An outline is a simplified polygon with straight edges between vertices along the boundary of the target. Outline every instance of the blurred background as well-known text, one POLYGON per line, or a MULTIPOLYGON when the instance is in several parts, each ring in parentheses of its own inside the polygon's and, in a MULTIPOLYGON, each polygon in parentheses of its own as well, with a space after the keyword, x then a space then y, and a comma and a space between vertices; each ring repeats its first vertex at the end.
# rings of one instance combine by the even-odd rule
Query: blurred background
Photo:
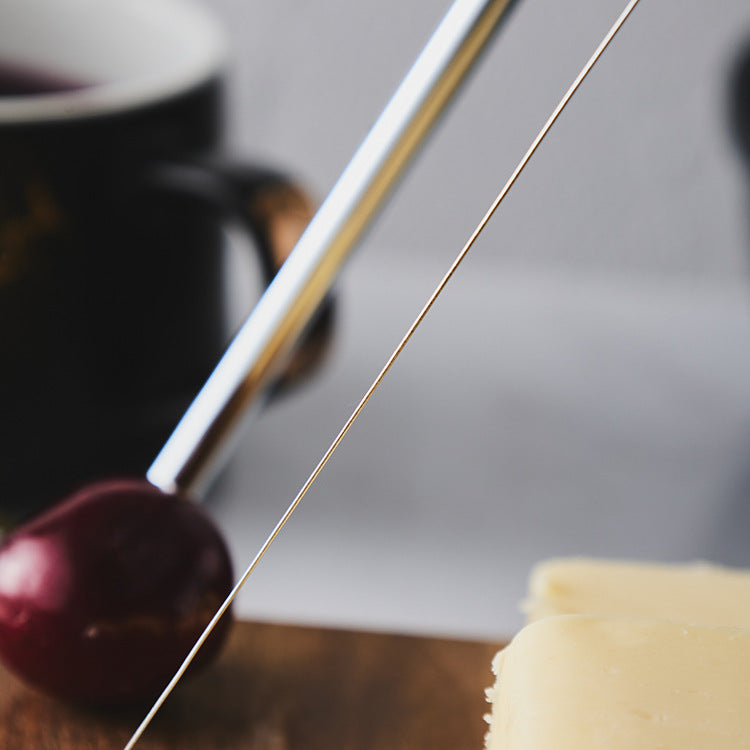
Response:
MULTIPOLYGON (((750 42, 750 7, 745 0, 698 3, 644 0, 579 92, 417 335, 241 594, 237 609, 243 617, 494 639, 509 635, 521 621, 518 608, 531 564, 550 555, 577 554, 750 564, 750 177, 741 135, 743 110, 750 100, 736 81, 750 42)), ((520 0, 510 20, 339 279, 340 318, 334 349, 320 377, 253 420, 231 465, 211 492, 209 508, 227 534, 238 570, 243 569, 381 367, 567 87, 624 6, 623 0, 520 0)), ((247 159, 284 164, 320 199, 324 197, 450 4, 441 0, 358 2, 300 0, 204 0, 225 25, 232 47, 227 90, 231 147, 247 159)), ((245 253, 238 245, 227 280, 232 310, 239 321, 256 291, 243 285, 245 253)))

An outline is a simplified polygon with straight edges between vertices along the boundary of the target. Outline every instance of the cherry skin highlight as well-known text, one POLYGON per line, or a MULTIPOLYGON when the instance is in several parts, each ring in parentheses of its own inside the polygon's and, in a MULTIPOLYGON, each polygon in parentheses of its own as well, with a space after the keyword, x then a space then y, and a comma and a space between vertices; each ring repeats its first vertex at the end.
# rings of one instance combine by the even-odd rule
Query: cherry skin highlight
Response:
MULTIPOLYGON (((143 480, 119 480, 100 483, 82 490, 7 536, 0 546, 0 660, 28 684, 64 700, 95 705, 117 705, 152 699, 164 688, 231 589, 233 580, 230 558, 221 533, 199 507, 188 501, 162 492, 143 480)), ((231 613, 227 611, 193 664, 206 664, 217 653, 229 629, 231 613)))

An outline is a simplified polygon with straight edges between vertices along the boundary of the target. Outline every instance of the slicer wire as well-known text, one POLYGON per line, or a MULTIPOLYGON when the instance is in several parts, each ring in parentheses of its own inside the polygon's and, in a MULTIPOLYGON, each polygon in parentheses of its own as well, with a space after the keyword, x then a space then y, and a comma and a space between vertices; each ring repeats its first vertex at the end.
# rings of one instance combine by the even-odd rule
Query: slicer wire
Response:
POLYGON ((640 0, 631 0, 625 8, 579 73, 533 141, 505 184, 397 346, 317 464, 227 597, 215 614, 179 668, 125 746, 124 750, 132 749, 190 665, 200 649, 260 561, 288 521, 341 442, 426 316, 529 161, 581 84, 627 19, 640 0))

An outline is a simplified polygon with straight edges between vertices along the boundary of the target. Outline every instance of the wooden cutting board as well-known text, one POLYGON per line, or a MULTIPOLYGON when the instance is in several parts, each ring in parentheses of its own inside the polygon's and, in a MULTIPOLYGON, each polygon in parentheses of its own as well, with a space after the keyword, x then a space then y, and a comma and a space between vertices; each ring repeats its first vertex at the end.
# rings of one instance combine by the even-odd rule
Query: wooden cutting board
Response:
MULTIPOLYGON (((178 686, 137 746, 143 750, 411 750, 482 750, 485 726, 484 688, 491 683, 490 661, 500 644, 242 622, 237 623, 219 661, 195 678, 178 686)), ((68 706, 34 693, 4 671, 0 671, 0 748, 17 750, 110 750, 122 748, 142 718, 143 710, 101 713, 68 706)))

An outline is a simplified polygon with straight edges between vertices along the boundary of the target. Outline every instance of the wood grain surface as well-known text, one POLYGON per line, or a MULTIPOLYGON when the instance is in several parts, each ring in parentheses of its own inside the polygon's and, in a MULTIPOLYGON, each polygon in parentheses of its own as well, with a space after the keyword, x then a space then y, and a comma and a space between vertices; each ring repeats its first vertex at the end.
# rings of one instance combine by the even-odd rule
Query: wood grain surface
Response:
MULTIPOLYGON (((482 750, 485 706, 484 689, 491 682, 490 661, 500 644, 240 622, 236 624, 219 662, 177 688, 138 745, 144 750, 375 750, 482 750)), ((68 706, 34 693, 4 671, 0 671, 0 748, 50 750, 107 750, 122 748, 144 714, 142 709, 114 712, 96 712, 68 706)))

